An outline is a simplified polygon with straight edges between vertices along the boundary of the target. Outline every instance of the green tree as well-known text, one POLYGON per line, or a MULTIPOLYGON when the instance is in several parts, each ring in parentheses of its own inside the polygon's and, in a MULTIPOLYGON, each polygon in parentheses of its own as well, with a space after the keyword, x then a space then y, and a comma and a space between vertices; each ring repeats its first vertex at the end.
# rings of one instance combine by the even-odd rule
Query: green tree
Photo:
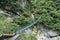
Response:
MULTIPOLYGON (((15 14, 17 15, 17 13, 18 11, 15 10, 19 10, 20 13, 18 13, 20 15, 19 17, 16 16, 15 18, 13 18, 13 22, 12 23, 20 26, 25 26, 25 25, 32 23, 32 20, 31 20, 32 18, 31 18, 31 14, 33 13, 35 17, 35 20, 38 19, 38 17, 42 15, 42 18, 41 18, 41 23, 43 23, 48 28, 59 32, 60 31, 60 0, 28 0, 26 1, 26 5, 25 6, 23 5, 24 2, 22 3, 20 2, 19 3, 17 2, 18 0, 0 0, 0 3, 1 5, 0 5, 1 8, 6 9, 9 12, 13 13, 13 16, 15 14), (10 9, 7 9, 5 8, 6 5, 8 5, 8 7, 12 7, 10 9), (28 20, 27 19, 28 19, 28 20)), ((13 26, 14 29, 15 29, 13 26)), ((20 1, 20 0, 19 0, 20 1)), ((17 27, 17 26, 16 26, 17 27)))
POLYGON ((42 15, 41 22, 42 23, 47 27, 51 29, 56 31, 60 31, 60 24, 59 26, 60 22, 60 10, 59 3, 60 5, 60 0, 29 0, 29 1, 33 7, 33 10, 35 14, 35 15, 37 19, 40 15, 42 15), (38 14, 39 16, 37 16, 38 14))

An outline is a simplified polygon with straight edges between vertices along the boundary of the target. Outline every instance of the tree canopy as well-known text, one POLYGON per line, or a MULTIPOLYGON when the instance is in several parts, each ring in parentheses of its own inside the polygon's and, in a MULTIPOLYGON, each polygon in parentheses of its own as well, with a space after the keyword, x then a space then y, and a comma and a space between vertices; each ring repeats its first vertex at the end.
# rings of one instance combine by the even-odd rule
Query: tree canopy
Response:
POLYGON ((34 21, 30 20, 33 18, 31 18, 31 14, 34 14, 35 20, 39 18, 38 17, 42 15, 42 17, 40 23, 43 23, 45 26, 46 27, 55 31, 58 31, 59 33, 60 29, 60 0, 24 0, 26 1, 22 0, 0 0, 0 6, 1 8, 0 9, 6 10, 9 14, 10 11, 10 15, 12 12, 13 16, 14 14, 16 15, 20 15, 15 17, 16 16, 14 16, 13 21, 12 23, 15 23, 17 25, 22 26, 32 23, 34 21), (7 5, 8 8, 6 8, 7 5), (18 12, 19 12, 19 13, 18 14, 18 12), (28 20, 27 21, 27 19, 28 19, 28 20))
MULTIPOLYGON (((53 30, 60 31, 60 24, 59 26, 60 22, 60 6, 59 8, 60 4, 60 0, 30 0, 31 6, 32 4, 34 9, 33 10, 35 13, 36 14, 40 15, 38 16, 42 15, 42 16, 41 20, 44 25, 49 28, 53 30)), ((36 15, 36 17, 37 17, 37 16, 36 15)))

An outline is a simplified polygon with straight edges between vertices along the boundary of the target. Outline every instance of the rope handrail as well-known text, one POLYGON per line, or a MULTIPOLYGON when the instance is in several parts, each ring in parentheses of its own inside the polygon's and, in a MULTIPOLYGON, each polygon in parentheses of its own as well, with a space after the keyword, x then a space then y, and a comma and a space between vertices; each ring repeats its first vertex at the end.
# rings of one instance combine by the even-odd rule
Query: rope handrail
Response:
MULTIPOLYGON (((21 28, 16 29, 15 32, 17 34, 24 30, 29 28, 33 26, 34 25, 39 22, 42 16, 42 14, 39 18, 32 23, 21 28)), ((40 26, 40 30, 44 33, 45 36, 45 32, 48 36, 46 37, 51 38, 52 38, 56 36, 60 35, 60 34, 53 36, 52 36, 44 29, 43 31, 40 26)))
POLYGON ((15 30, 15 33, 18 33, 26 29, 31 27, 36 24, 36 23, 40 21, 41 17, 41 15, 37 20, 30 24, 23 27, 24 28, 19 28, 15 30))

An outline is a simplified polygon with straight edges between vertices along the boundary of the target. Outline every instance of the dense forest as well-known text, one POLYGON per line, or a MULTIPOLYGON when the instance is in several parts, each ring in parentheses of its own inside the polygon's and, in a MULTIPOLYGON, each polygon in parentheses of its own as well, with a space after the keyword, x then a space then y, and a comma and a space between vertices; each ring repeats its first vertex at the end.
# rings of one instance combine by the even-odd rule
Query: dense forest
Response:
MULTIPOLYGON (((18 27, 22 27, 35 21, 34 20, 38 19, 41 16, 41 18, 39 23, 41 24, 42 23, 46 28, 51 29, 58 32, 60 32, 60 0, 0 0, 0 9, 5 12, 6 14, 8 14, 8 15, 6 15, 2 13, 0 13, 0 34, 3 34, 3 33, 11 33, 13 31, 14 32, 15 29, 17 29, 18 27), (34 19, 31 17, 32 14, 34 15, 34 19), (8 16, 12 18, 8 20, 7 18, 8 18, 8 16), (9 30, 7 31, 7 30, 9 30), (10 16, 9 15, 10 15, 10 16)), ((38 23, 37 23, 38 24, 38 23)))

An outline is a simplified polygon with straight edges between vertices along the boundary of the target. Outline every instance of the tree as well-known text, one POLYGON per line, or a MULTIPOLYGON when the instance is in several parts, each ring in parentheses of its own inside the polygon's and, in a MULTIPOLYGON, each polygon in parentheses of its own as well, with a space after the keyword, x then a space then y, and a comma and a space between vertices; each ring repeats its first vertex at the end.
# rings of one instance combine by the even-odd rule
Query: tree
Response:
POLYGON ((29 0, 32 6, 33 6, 33 10, 35 14, 40 15, 38 17, 36 16, 38 18, 41 14, 42 15, 41 22, 47 27, 53 30, 60 31, 60 24, 59 26, 60 22, 60 10, 59 3, 60 5, 60 0, 29 0))
MULTIPOLYGON (((33 22, 32 21, 30 16, 31 16, 31 14, 34 14, 35 17, 35 20, 38 19, 38 17, 42 15, 41 22, 40 23, 43 23, 48 28, 59 32, 60 31, 60 0, 26 0, 26 4, 24 4, 24 1, 23 2, 20 2, 20 0, 10 0, 9 2, 8 0, 2 0, 0 2, 1 5, 0 5, 1 9, 4 9, 9 12, 13 13, 13 16, 14 14, 18 15, 19 14, 19 16, 14 18, 13 18, 13 22, 12 23, 16 23, 17 25, 24 26, 33 22), (6 9, 6 5, 8 5, 7 7, 9 7, 8 9, 6 9), (17 13, 17 12, 20 12, 20 13, 17 13), (15 10, 18 10, 18 11, 15 10), (6 3, 6 2, 8 2, 6 3), (11 8, 9 9, 9 8, 11 8), (21 13, 23 13, 21 14, 21 13), (27 19, 29 19, 27 20, 27 19), (18 2, 17 2, 18 1, 18 2), (7 4, 8 3, 8 4, 7 4)), ((21 0, 22 1, 22 0, 21 0)))

